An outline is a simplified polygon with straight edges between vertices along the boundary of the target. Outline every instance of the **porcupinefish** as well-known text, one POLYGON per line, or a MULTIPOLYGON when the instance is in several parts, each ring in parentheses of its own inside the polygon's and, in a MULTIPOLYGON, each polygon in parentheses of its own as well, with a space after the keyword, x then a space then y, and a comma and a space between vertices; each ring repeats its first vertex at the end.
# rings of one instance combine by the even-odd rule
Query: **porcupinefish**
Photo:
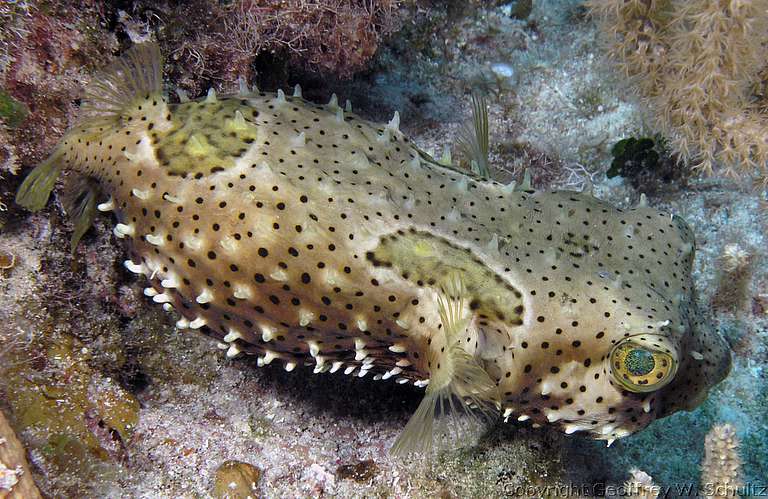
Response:
POLYGON ((340 106, 335 95, 327 105, 316 105, 302 98, 301 91, 267 93, 241 86, 240 94, 170 102, 162 93, 162 64, 156 45, 137 45, 94 80, 87 90, 81 122, 66 133, 50 158, 34 169, 21 186, 16 201, 34 211, 43 207, 61 170, 80 178, 68 196, 75 221, 74 245, 89 226, 97 209, 115 213, 114 235, 126 241, 130 257, 124 266, 149 280, 144 295, 180 315, 177 328, 198 329, 217 339, 229 358, 244 352, 258 356, 258 365, 280 362, 288 372, 301 365, 314 366, 314 372, 340 372, 426 386, 424 399, 397 442, 397 451, 430 447, 433 419, 451 403, 500 411, 503 416, 612 442, 676 411, 696 407, 730 369, 730 350, 720 335, 703 322, 695 306, 691 272, 694 250, 694 235, 682 219, 646 206, 622 210, 581 192, 540 192, 527 185, 504 185, 435 159, 418 148, 400 131, 398 114, 386 125, 369 122, 340 106))

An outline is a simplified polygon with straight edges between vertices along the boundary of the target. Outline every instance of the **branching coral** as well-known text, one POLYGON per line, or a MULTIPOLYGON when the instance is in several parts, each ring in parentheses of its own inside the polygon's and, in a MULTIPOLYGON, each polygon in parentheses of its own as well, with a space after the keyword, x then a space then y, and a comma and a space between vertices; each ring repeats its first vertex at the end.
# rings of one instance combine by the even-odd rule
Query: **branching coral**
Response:
POLYGON ((766 78, 768 70, 763 50, 768 40, 768 0, 588 0, 593 12, 600 20, 604 31, 610 35, 611 52, 619 66, 649 103, 659 128, 668 136, 672 149, 685 161, 707 174, 718 169, 730 176, 755 176, 768 186, 768 101, 766 97, 766 78))
MULTIPOLYGON (((739 454, 740 443, 737 437, 735 428, 729 424, 715 424, 706 435, 704 445, 704 459, 701 466, 700 488, 698 497, 704 497, 708 499, 723 497, 739 497, 740 489, 744 487, 742 476, 742 464, 739 454)), ((623 484, 623 495, 635 499, 656 499, 663 489, 654 484, 652 477, 637 468, 630 469, 630 478, 623 484)), ((670 488, 664 487, 665 496, 669 494, 670 488)))
POLYGON ((737 497, 738 489, 744 485, 741 476, 741 460, 738 454, 739 444, 735 428, 728 424, 719 424, 712 427, 705 439, 705 455, 702 470, 701 483, 703 495, 708 498, 721 497, 737 497))

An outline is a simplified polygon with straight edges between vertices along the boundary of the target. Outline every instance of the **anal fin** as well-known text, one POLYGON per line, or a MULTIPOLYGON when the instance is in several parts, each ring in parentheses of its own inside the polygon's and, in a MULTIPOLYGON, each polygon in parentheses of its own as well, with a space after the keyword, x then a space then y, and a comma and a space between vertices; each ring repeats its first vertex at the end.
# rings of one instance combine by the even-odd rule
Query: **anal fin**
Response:
POLYGON ((97 201, 100 191, 98 183, 95 179, 77 176, 73 176, 66 179, 62 197, 62 203, 67 214, 71 219, 74 225, 74 229, 70 241, 71 251, 74 252, 80 240, 91 226, 96 215, 96 209, 97 201))

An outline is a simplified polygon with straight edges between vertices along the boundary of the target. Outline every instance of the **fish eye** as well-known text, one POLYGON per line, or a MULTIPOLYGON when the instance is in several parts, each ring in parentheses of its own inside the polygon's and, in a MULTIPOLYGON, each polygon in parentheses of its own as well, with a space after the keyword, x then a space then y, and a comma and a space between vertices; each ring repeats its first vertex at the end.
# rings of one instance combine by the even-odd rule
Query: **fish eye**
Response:
POLYGON ((643 393, 658 390, 670 382, 676 372, 677 362, 670 349, 663 344, 647 336, 629 337, 615 346, 610 355, 611 372, 614 378, 623 388, 636 393, 643 393))

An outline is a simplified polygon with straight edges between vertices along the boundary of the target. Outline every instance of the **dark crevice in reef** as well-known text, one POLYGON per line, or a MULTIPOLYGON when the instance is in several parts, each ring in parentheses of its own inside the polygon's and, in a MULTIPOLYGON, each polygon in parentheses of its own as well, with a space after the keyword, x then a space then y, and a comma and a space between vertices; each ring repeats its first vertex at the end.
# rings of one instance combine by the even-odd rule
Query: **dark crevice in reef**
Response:
POLYGON ((138 348, 126 345, 124 352, 126 356, 126 360, 117 373, 117 380, 121 387, 135 395, 139 395, 152 384, 152 380, 148 374, 144 371, 138 358, 140 352, 138 348))

